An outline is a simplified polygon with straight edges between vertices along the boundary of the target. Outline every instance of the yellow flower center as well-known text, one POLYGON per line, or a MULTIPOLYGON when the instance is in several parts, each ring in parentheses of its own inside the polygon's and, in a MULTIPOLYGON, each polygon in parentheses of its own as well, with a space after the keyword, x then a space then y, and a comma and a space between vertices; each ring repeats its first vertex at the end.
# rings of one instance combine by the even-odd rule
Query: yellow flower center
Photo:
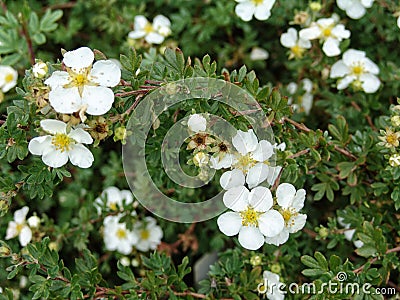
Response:
POLYGON ((24 226, 24 224, 18 224, 16 225, 16 229, 19 235, 19 233, 20 233, 24 226))
POLYGON ((263 213, 255 211, 251 206, 248 206, 246 210, 240 212, 240 215, 242 219, 242 225, 245 226, 253 226, 257 227, 258 226, 258 222, 259 216, 263 213))
POLYGON ((109 203, 108 207, 109 205, 109 207, 112 211, 116 211, 117 210, 117 206, 116 202, 113 202, 109 203))
POLYGON ((126 230, 119 228, 116 233, 116 235, 118 238, 119 239, 125 239, 127 236, 126 230))
POLYGON ((325 37, 330 37, 332 34, 332 26, 328 26, 330 27, 326 27, 322 29, 322 35, 325 37))
POLYGON ((148 34, 152 33, 154 30, 152 24, 148 22, 145 26, 144 29, 145 33, 148 34))
POLYGON ((146 229, 142 230, 141 229, 140 236, 142 240, 147 240, 150 236, 150 232, 146 229))
POLYGON ((52 144, 55 146, 56 150, 60 150, 62 152, 71 150, 70 149, 70 145, 74 143, 74 140, 67 135, 68 134, 61 133, 57 133, 52 139, 52 144))
POLYGON ((85 85, 85 82, 86 84, 88 80, 87 77, 83 74, 76 74, 76 75, 72 77, 72 81, 74 82, 75 86, 81 86, 85 85))
POLYGON ((299 46, 300 45, 296 45, 290 48, 290 49, 294 57, 298 58, 302 58, 303 54, 305 50, 305 49, 299 46))
POLYGON ((282 209, 281 213, 284 219, 285 225, 288 226, 288 225, 292 226, 294 225, 294 221, 293 218, 289 225, 289 223, 290 219, 298 215, 298 211, 297 213, 294 208, 290 207, 291 208, 282 209))
POLYGON ((364 68, 362 64, 354 64, 356 65, 352 66, 351 70, 354 75, 359 76, 363 74, 364 72, 364 68))
POLYGON ((247 173, 248 170, 255 165, 256 165, 257 161, 253 159, 253 158, 249 152, 248 154, 239 156, 237 161, 234 165, 234 168, 239 169, 245 173, 247 173))
POLYGON ((70 77, 69 78, 69 82, 62 87, 67 88, 71 88, 75 87, 78 88, 78 91, 81 97, 82 97, 83 90, 85 85, 96 86, 100 85, 96 83, 91 81, 92 77, 90 76, 91 66, 87 68, 81 69, 77 71, 67 67, 67 71, 70 77))
POLYGON ((395 147, 397 147, 399 144, 398 137, 396 133, 389 133, 388 135, 387 133, 386 139, 387 143, 388 143, 394 146, 395 147))
POLYGON ((12 82, 14 80, 14 76, 11 74, 7 74, 5 77, 5 82, 8 83, 12 82))
POLYGON ((263 2, 263 0, 252 0, 253 3, 257 6, 262 4, 263 2))

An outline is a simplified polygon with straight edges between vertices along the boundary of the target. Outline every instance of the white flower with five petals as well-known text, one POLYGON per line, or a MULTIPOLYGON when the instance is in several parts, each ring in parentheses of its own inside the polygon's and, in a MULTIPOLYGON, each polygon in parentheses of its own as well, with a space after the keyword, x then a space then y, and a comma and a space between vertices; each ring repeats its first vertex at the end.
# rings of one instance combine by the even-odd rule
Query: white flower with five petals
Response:
POLYGON ((270 167, 267 160, 273 156, 274 152, 274 148, 270 142, 265 140, 258 141, 257 137, 254 133, 252 129, 246 132, 238 130, 236 135, 232 139, 232 143, 237 152, 234 154, 226 154, 222 162, 213 164, 212 167, 216 169, 221 166, 225 167, 229 165, 234 170, 223 173, 220 179, 220 183, 223 188, 227 190, 233 187, 244 185, 246 182, 251 189, 266 180, 272 185, 280 171, 281 167, 270 167))
POLYGON ((280 38, 280 41, 283 46, 290 49, 289 59, 296 58, 302 58, 306 49, 310 49, 312 45, 311 44, 310 40, 303 39, 298 37, 298 35, 297 30, 293 28, 289 28, 287 32, 282 34, 280 38))
POLYGON ((134 245, 138 240, 138 236, 127 228, 125 223, 121 223, 119 222, 123 215, 121 214, 115 216, 109 216, 105 217, 103 224, 104 224, 104 241, 106 249, 110 251, 117 251, 122 254, 127 255, 131 253, 134 245))
POLYGON ((89 133, 88 133, 81 128, 72 129, 67 133, 67 124, 58 120, 47 119, 41 121, 40 124, 43 130, 51 134, 34 138, 29 142, 28 149, 33 155, 42 155, 42 161, 47 165, 54 168, 60 167, 66 164, 70 160, 72 164, 82 168, 88 168, 92 165, 94 158, 91 152, 84 146, 81 144, 91 144, 93 140, 89 133))
POLYGON ((236 0, 238 3, 235 9, 235 13, 244 21, 248 21, 252 20, 253 16, 259 20, 266 20, 270 17, 272 8, 276 0, 236 0))
POLYGON ((155 219, 151 217, 146 217, 144 222, 139 222, 135 223, 133 230, 136 235, 137 235, 138 239, 134 246, 140 251, 145 252, 151 250, 155 250, 160 243, 163 236, 163 232, 160 226, 158 226, 155 219))
POLYGON ((135 17, 134 24, 134 31, 129 32, 128 37, 134 39, 144 38, 147 43, 152 44, 161 44, 164 40, 168 36, 172 33, 170 28, 171 24, 169 19, 162 15, 158 15, 153 19, 153 23, 150 23, 143 15, 139 15, 135 17))
POLYGON ((307 40, 311 40, 318 39, 324 43, 322 49, 325 54, 329 57, 338 56, 341 52, 339 46, 340 42, 344 39, 348 39, 350 36, 350 31, 345 29, 345 26, 342 24, 337 24, 336 18, 333 17, 329 18, 321 18, 315 22, 311 23, 310 27, 300 30, 299 35, 301 39, 307 40))
POLYGON ((32 232, 30 228, 26 223, 26 216, 28 213, 29 209, 26 205, 24 207, 14 212, 14 220, 9 222, 7 230, 5 239, 8 240, 14 238, 18 236, 21 246, 25 247, 31 240, 32 238, 32 232))
POLYGON ((381 84, 379 78, 375 75, 379 74, 379 67, 367 57, 364 51, 349 49, 343 54, 342 59, 333 64, 330 73, 330 78, 340 78, 337 84, 337 88, 340 90, 347 88, 351 83, 357 89, 362 89, 366 93, 375 93, 379 88, 381 84))
POLYGON ((223 199, 224 205, 234 211, 226 212, 219 216, 217 220, 218 227, 225 235, 230 236, 238 235, 239 243, 245 248, 251 250, 258 250, 265 242, 265 237, 273 237, 281 232, 284 226, 284 219, 280 213, 272 208, 273 204, 273 200, 272 195, 269 189, 264 187, 257 187, 250 191, 245 186, 239 186, 231 189, 225 192, 223 199))
POLYGON ((374 0, 336 0, 338 7, 346 12, 347 16, 348 16, 353 19, 359 19, 364 16, 366 12, 366 8, 370 8, 373 4, 374 0))
POLYGON ((51 105, 58 113, 69 114, 80 111, 81 119, 86 120, 82 117, 85 112, 91 115, 102 115, 110 110, 114 101, 114 92, 108 87, 114 87, 120 82, 121 74, 120 68, 111 60, 101 60, 96 62, 92 65, 94 58, 94 54, 92 50, 86 47, 82 47, 73 51, 65 52, 63 62, 67 71, 54 71, 49 78, 45 80, 45 84, 50 86, 49 100, 51 105))
POLYGON ((302 229, 306 223, 307 215, 298 213, 303 208, 304 204, 305 198, 306 193, 304 189, 299 189, 296 193, 296 190, 294 186, 288 183, 283 183, 278 186, 276 192, 277 202, 280 207, 280 213, 282 214, 284 221, 284 226, 282 231, 277 235, 273 237, 266 237, 266 243, 270 244, 279 245, 285 243, 288 239, 290 233, 294 233, 302 229))
POLYGON ((133 201, 133 196, 131 191, 127 190, 119 190, 117 187, 111 186, 109 187, 108 187, 102 192, 101 196, 95 199, 95 205, 97 209, 99 214, 101 213, 101 207, 103 206, 104 202, 103 200, 105 200, 105 204, 107 208, 111 211, 117 211, 117 210, 122 208, 124 203, 127 205, 132 203, 133 201))

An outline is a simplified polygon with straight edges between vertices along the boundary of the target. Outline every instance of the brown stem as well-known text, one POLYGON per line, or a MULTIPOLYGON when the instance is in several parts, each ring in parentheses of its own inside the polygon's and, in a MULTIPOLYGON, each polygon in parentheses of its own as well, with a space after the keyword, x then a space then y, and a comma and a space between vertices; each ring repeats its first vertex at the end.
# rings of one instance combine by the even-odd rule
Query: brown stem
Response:
MULTIPOLYGON (((379 258, 375 257, 369 260, 369 261, 358 268, 354 270, 353 269, 353 273, 357 274, 361 272, 364 269, 367 264, 367 263, 371 264, 375 263, 378 259, 379 258)), ((400 252, 400 246, 397 246, 397 247, 390 249, 389 249, 384 253, 387 254, 396 252, 400 252)))
MULTIPOLYGON (((374 125, 370 116, 369 115, 365 115, 365 117, 367 121, 371 128, 375 131, 377 131, 377 129, 374 125)), ((362 109, 360 107, 356 102, 352 101, 351 104, 358 112, 362 112, 362 109)))
POLYGON ((305 149, 303 150, 302 150, 298 152, 287 157, 288 158, 290 159, 295 158, 308 153, 309 151, 310 153, 310 149, 305 149))
POLYGON ((33 48, 33 46, 31 38, 29 34, 27 23, 25 19, 22 19, 22 35, 24 36, 27 43, 29 56, 31 65, 33 65, 35 62, 35 56, 33 48))

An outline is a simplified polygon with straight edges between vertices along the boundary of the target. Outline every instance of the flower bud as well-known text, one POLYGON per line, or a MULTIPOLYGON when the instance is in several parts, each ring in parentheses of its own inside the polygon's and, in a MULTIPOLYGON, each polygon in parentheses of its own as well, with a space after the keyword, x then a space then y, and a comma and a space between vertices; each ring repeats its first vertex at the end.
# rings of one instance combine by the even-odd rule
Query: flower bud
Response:
POLYGON ((250 264, 254 266, 256 266, 261 265, 262 261, 262 260, 261 256, 257 255, 255 255, 251 257, 250 260, 250 264))
POLYGON ((32 70, 33 76, 40 79, 46 76, 46 75, 48 71, 48 66, 42 61, 38 61, 33 65, 32 70))

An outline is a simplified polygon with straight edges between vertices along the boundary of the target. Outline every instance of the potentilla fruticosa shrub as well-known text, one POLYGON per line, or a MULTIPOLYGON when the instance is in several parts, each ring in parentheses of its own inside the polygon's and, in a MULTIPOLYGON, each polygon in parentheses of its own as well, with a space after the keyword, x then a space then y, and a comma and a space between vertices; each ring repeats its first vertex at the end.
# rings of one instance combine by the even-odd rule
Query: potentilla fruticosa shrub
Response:
POLYGON ((397 97, 400 85, 400 5, 394 0, 343 0, 301 1, 290 0, 146 1, 0 1, 0 299, 396 299, 399 295, 400 207, 400 101, 397 97))

